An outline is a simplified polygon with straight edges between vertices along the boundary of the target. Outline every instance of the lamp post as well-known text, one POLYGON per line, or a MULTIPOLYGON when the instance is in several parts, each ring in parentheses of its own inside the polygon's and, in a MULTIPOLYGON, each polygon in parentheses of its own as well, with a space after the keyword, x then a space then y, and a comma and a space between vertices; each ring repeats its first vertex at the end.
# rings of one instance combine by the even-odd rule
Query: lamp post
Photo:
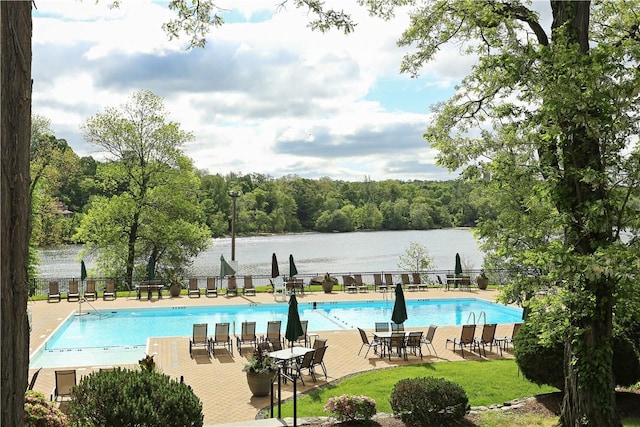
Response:
POLYGON ((231 261, 235 261, 235 234, 236 212, 236 200, 242 193, 235 191, 229 191, 228 193, 232 200, 232 213, 231 232, 232 236, 231 241, 231 261))

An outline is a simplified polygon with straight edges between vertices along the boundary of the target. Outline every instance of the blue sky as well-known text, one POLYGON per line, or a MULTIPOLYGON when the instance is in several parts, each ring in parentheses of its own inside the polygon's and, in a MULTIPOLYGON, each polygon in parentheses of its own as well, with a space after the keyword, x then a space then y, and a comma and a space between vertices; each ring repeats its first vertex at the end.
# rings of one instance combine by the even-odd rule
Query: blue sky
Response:
MULTIPOLYGON (((222 27, 212 29, 204 49, 185 50, 186 39, 170 41, 160 26, 173 16, 164 3, 145 0, 123 0, 120 9, 108 9, 108 1, 50 0, 38 3, 34 11, 33 112, 50 119, 56 136, 66 139, 79 155, 91 155, 102 160, 105 153, 83 141, 79 127, 90 117, 108 107, 119 107, 137 90, 147 89, 163 97, 170 118, 195 135, 195 140, 183 148, 198 168, 213 173, 260 173, 275 177, 294 175, 309 178, 327 177, 349 181, 396 179, 443 180, 458 176, 435 165, 435 153, 421 136, 431 120, 430 105, 447 99, 472 65, 472 59, 461 57, 455 48, 443 49, 435 62, 422 69, 419 79, 398 73, 404 51, 395 45, 408 20, 406 13, 387 23, 370 17, 354 3, 349 10, 359 23, 355 33, 347 36, 336 30, 325 34, 310 31, 307 12, 289 5, 286 10, 276 10, 277 2, 253 1, 222 1, 217 4, 230 10, 222 27)), ((337 1, 344 9, 350 2, 337 1)))

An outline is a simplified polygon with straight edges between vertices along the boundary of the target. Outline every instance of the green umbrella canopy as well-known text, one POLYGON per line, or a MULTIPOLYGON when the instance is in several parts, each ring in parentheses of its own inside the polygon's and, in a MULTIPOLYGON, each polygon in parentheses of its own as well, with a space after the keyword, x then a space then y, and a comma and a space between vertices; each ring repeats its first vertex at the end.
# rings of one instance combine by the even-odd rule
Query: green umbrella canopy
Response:
POLYGON ((298 274, 297 268, 296 267, 294 261, 293 255, 290 254, 289 259, 289 267, 290 271, 289 276, 292 277, 293 277, 298 274))
POLYGON ((395 291, 395 301, 391 319, 394 323, 399 324, 403 323, 408 318, 405 299, 403 291, 401 284, 397 284, 395 291))
POLYGON ((272 256, 272 261, 271 278, 275 278, 279 276, 281 276, 280 275, 277 258, 275 253, 273 253, 272 256))
POLYGON ((87 275, 87 273, 85 263, 83 259, 81 262, 81 272, 80 277, 82 282, 83 281, 86 279, 87 275))
POLYGON ((296 295, 292 293, 289 303, 288 316, 285 337, 288 341, 292 342, 297 340, 304 332, 301 324, 298 309, 298 305, 296 295))
POLYGON ((461 261, 459 253, 456 253, 455 260, 455 274, 458 275, 462 274, 462 270, 461 261))
POLYGON ((150 256, 148 261, 147 270, 147 279, 150 280, 154 280, 155 278, 155 258, 152 256, 150 256))
POLYGON ((221 263, 220 270, 220 276, 222 277, 235 275, 236 271, 226 262, 223 255, 221 255, 220 259, 221 263))

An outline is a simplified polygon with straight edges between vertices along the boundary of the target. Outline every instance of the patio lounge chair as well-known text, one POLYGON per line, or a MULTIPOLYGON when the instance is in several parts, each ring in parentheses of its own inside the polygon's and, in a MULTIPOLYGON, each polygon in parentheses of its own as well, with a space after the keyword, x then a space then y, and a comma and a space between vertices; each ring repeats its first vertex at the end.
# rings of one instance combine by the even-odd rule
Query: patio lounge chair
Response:
POLYGON ((343 280, 343 290, 345 290, 348 292, 356 293, 357 292, 357 288, 355 284, 355 279, 352 277, 348 275, 344 275, 342 276, 343 280))
POLYGON ((200 296, 200 290, 198 287, 198 279, 196 278, 189 278, 188 296, 190 297, 195 296, 199 298, 200 296))
POLYGON ((215 345, 222 346, 228 348, 230 354, 233 355, 232 346, 232 341, 229 335, 229 328, 230 326, 228 322, 223 323, 215 323, 215 333, 213 337, 214 338, 210 338, 210 349, 211 353, 215 358, 215 345))
POLYGON ((453 350, 455 353, 456 346, 460 347, 462 357, 464 358, 464 346, 470 346, 473 350, 474 343, 474 339, 476 324, 468 324, 462 326, 462 329, 460 338, 447 338, 445 344, 445 349, 449 342, 453 343, 453 350))
POLYGON ((482 346, 483 354, 486 358, 486 345, 490 345, 490 352, 494 344, 501 349, 498 345, 495 339, 495 333, 497 325, 494 323, 492 324, 484 324, 483 327, 482 333, 480 338, 474 338, 475 344, 479 351, 481 345, 482 346))
POLYGON ((50 281, 49 284, 48 298, 47 301, 50 302, 54 300, 58 302, 61 300, 61 295, 59 289, 59 285, 57 281, 50 281))
POLYGON ((369 290, 367 285, 363 283, 362 276, 361 274, 356 274, 352 277, 354 277, 355 285, 358 291, 361 292, 368 292, 368 290, 369 290))
POLYGON ((391 322, 391 331, 393 332, 397 332, 404 331, 404 325, 403 323, 399 324, 394 323, 396 322, 391 322))
POLYGON ((308 320, 302 320, 300 321, 302 328, 303 332, 304 333, 300 335, 296 341, 291 344, 295 345, 297 343, 302 343, 304 347, 308 347, 309 341, 309 337, 307 334, 308 324, 308 320))
POLYGON ((273 351, 271 344, 267 341, 264 341, 257 344, 257 350, 258 350, 263 353, 267 353, 273 351))
POLYGON ((387 291, 387 286, 383 283, 382 278, 382 274, 378 273, 374 273, 373 275, 374 279, 374 289, 385 292, 387 291))
POLYGON ((361 338, 362 344, 358 353, 359 356, 363 347, 367 346, 369 348, 368 349, 364 357, 366 358, 372 346, 374 349, 374 353, 377 353, 377 347, 380 343, 379 344, 376 340, 370 341, 366 333, 363 329, 359 328, 358 329, 361 338))
POLYGON ((407 351, 405 337, 405 332, 392 332, 391 336, 387 343, 389 360, 391 360, 391 356, 394 348, 397 350, 398 357, 402 357, 406 360, 408 360, 407 355, 407 351))
POLYGON ((470 276, 466 275, 460 277, 460 290, 464 290, 469 291, 471 290, 471 280, 470 276))
POLYGON ((277 342, 281 348, 283 344, 283 338, 281 335, 281 321, 268 321, 267 330, 266 336, 263 339, 272 343, 273 347, 277 342))
POLYGON ((228 296, 237 296, 238 294, 238 290, 237 286, 236 277, 234 276, 229 276, 228 278, 226 294, 228 296))
POLYGON ((316 338, 314 341, 313 348, 316 349, 326 346, 327 339, 316 338))
POLYGON ((426 347, 430 354, 431 354, 431 349, 433 349, 433 352, 436 357, 437 353, 433 343, 433 340, 437 327, 436 325, 430 325, 427 332, 426 336, 422 336, 422 343, 424 343, 426 347))
POLYGON ((116 296, 115 285, 113 280, 109 279, 106 283, 105 289, 103 293, 103 300, 112 299, 110 300, 115 300, 116 296))
POLYGON ((415 272, 413 273, 412 274, 412 284, 416 286, 417 286, 418 290, 428 290, 428 285, 427 283, 422 281, 420 273, 415 272))
POLYGON ((244 284, 243 291, 243 295, 247 295, 251 294, 255 296, 256 295, 256 291, 254 285, 253 286, 252 276, 248 275, 243 277, 244 284))
POLYGON ((326 367, 323 360, 325 354, 328 347, 324 346, 316 349, 315 350, 313 361, 313 365, 314 371, 315 373, 315 367, 319 365, 322 369, 325 377, 325 381, 327 378, 327 374, 326 367))
POLYGON ((514 339, 520 328, 522 324, 523 323, 514 323, 513 329, 512 332, 511 337, 505 337, 496 339, 496 344, 500 346, 501 347, 501 351, 506 351, 509 344, 513 345, 514 339))
POLYGON ((295 278, 288 278, 286 284, 286 290, 288 294, 297 293, 304 294, 304 284, 303 279, 295 278))
POLYGON ((416 356, 419 354, 422 360, 423 356, 421 349, 422 345, 422 339, 423 331, 411 331, 406 338, 406 351, 416 356))
POLYGON ((387 322, 375 322, 375 331, 378 332, 385 332, 390 330, 389 327, 389 323, 387 322))
POLYGON ((393 274, 387 273, 384 274, 385 285, 388 291, 389 290, 393 290, 395 287, 393 279, 393 274))
POLYGON ((402 273, 401 276, 401 282, 403 287, 408 291, 417 291, 418 289, 417 285, 411 282, 408 273, 402 273))
POLYGON ((207 279, 206 296, 209 297, 217 297, 218 295, 218 291, 216 283, 216 278, 214 277, 208 277, 207 279))
POLYGON ((83 295, 85 299, 89 299, 90 298, 94 301, 97 299, 96 284, 95 280, 93 279, 88 279, 87 284, 83 295))
POLYGON ((256 322, 242 322, 241 327, 241 335, 238 337, 236 337, 236 346, 240 355, 242 355, 242 345, 248 344, 252 345, 253 349, 257 348, 257 340, 255 332, 256 328, 256 322))
POLYGON ((307 369, 309 374, 312 378, 313 382, 316 382, 316 378, 315 375, 313 362, 314 358, 315 350, 305 353, 301 361, 295 365, 296 377, 300 379, 304 386, 304 381, 302 375, 302 369, 307 369))
POLYGON ((192 338, 190 340, 189 345, 189 349, 190 357, 193 358, 193 351, 194 347, 201 346, 207 350, 207 354, 209 357, 210 352, 207 333, 208 333, 208 324, 205 323, 201 324, 193 324, 192 338))
POLYGON ((73 301, 77 301, 81 298, 80 297, 78 286, 78 282, 76 279, 72 279, 69 283, 68 287, 67 300, 69 302, 73 301))
POLYGON ((76 372, 74 368, 70 370, 55 370, 55 387, 51 395, 51 401, 57 402, 59 397, 61 401, 66 398, 70 398, 72 388, 77 385, 76 378, 76 372))

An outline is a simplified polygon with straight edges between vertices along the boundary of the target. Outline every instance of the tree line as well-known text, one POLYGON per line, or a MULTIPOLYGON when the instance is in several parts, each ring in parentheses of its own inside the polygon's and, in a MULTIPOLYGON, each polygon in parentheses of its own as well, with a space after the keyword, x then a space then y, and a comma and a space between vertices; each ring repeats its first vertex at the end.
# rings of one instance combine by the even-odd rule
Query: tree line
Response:
MULTIPOLYGON (((185 157, 183 166, 191 175, 188 191, 194 196, 190 200, 199 211, 199 217, 212 237, 228 236, 231 232, 232 202, 229 191, 238 193, 236 208, 236 234, 281 233, 311 231, 323 232, 369 230, 421 230, 475 225, 481 212, 486 209, 486 205, 472 191, 479 184, 457 179, 448 181, 403 181, 395 180, 373 181, 364 176, 361 182, 346 182, 328 178, 310 179, 294 176, 276 178, 256 173, 211 174, 195 168, 190 160, 185 157)), ((36 115, 33 119, 31 162, 33 209, 33 243, 37 248, 70 243, 83 243, 81 236, 77 233, 83 219, 101 198, 111 198, 123 193, 123 183, 117 184, 109 171, 123 166, 127 160, 99 161, 90 156, 80 158, 65 140, 54 135, 46 118, 36 115)))

